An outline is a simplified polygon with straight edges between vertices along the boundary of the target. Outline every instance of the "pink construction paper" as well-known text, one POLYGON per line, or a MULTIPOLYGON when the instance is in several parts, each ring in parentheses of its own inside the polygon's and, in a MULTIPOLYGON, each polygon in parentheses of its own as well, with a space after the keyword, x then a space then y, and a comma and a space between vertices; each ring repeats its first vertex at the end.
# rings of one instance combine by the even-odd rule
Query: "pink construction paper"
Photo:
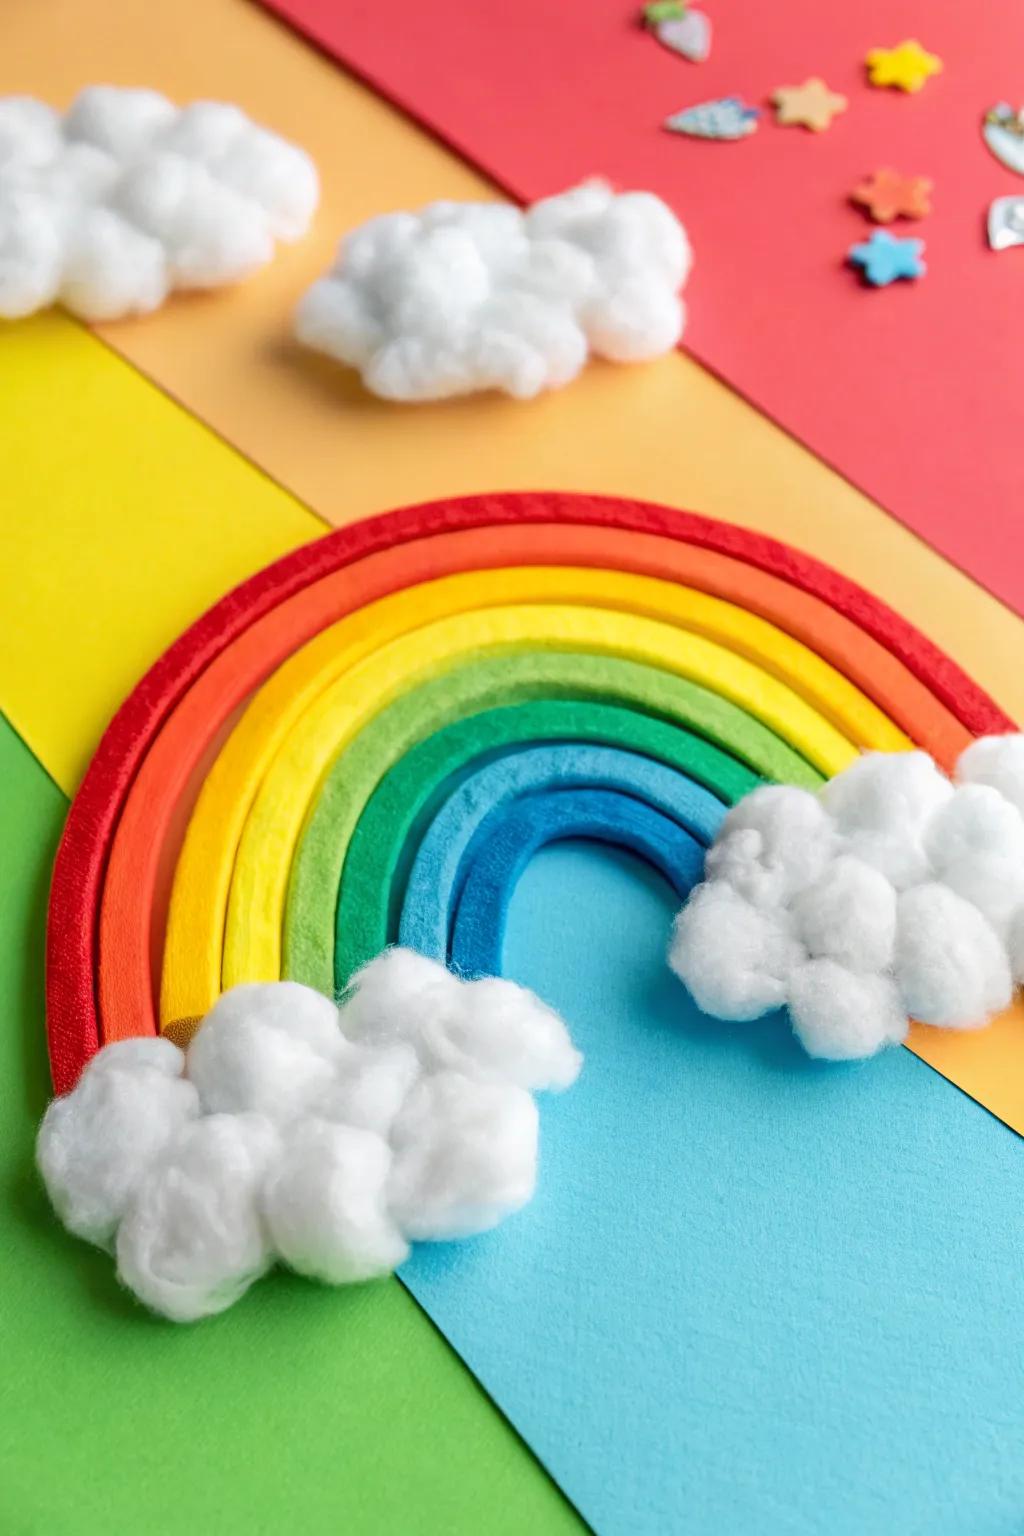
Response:
MULTIPOLYGON (((984 112, 999 100, 1024 101, 1024 6, 1009 0, 876 0, 699 0, 715 29, 712 56, 699 66, 676 56, 643 30, 631 0, 512 0, 507 6, 452 0, 266 0, 272 9, 430 129, 518 200, 530 201, 597 173, 623 187, 655 190, 673 205, 690 230, 697 257, 685 348, 940 551, 1024 614, 1024 247, 994 254, 984 239, 987 208, 994 197, 1024 190, 1024 180, 998 163, 979 132, 984 112), (874 227, 847 199, 854 186, 883 165, 934 180, 932 216, 890 228, 926 240, 927 277, 881 290, 867 289, 845 263, 847 250, 874 227), (688 105, 734 93, 766 109, 756 134, 735 143, 695 141, 662 130, 662 119, 688 105), (849 98, 848 110, 824 133, 777 125, 767 99, 776 87, 817 75, 849 98), (870 87, 863 59, 868 51, 914 36, 946 66, 918 95, 870 87)), ((372 145, 348 148, 372 156, 372 145)))

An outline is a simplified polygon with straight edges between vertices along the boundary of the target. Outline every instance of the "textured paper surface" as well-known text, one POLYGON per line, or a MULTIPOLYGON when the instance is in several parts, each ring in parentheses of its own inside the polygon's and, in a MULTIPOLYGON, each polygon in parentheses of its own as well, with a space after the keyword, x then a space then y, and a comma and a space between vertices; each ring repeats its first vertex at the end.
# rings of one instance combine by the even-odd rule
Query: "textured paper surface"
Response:
POLYGON ((1020 1140, 902 1050, 850 1069, 810 1062, 780 1018, 733 1026, 697 1016, 662 960, 673 901, 658 877, 624 856, 569 843, 540 853, 528 867, 512 902, 505 948, 505 971, 560 1006, 587 1058, 573 1091, 541 1102, 541 1182, 534 1204, 495 1233, 470 1243, 418 1249, 402 1276, 601 1536, 846 1535, 913 1531, 941 1536, 1013 1531, 1024 1499, 1024 1272, 1020 1260, 1020 1140))
POLYGON ((988 250, 983 223, 992 197, 1019 191, 1019 179, 990 155, 979 131, 985 110, 1015 90, 1006 62, 1024 54, 1024 10, 999 0, 937 6, 930 0, 825 5, 819 0, 733 0, 713 12, 714 44, 709 61, 694 69, 637 26, 638 7, 611 0, 559 5, 533 0, 498 9, 451 0, 340 7, 331 0, 269 0, 271 6, 407 110, 517 198, 528 202, 596 173, 662 194, 687 222, 697 253, 686 348, 922 536, 1021 612, 1024 608, 1024 537, 1011 513, 1024 488, 1015 393, 1021 320, 1020 263, 988 250), (867 173, 889 165, 934 179, 934 212, 927 220, 894 231, 924 238, 929 274, 920 282, 870 294, 843 265, 847 251, 870 227, 847 198, 867 173), (848 98, 849 107, 824 134, 776 126, 768 109, 756 134, 736 145, 707 143, 662 131, 662 120, 683 106, 732 93, 763 107, 772 90, 817 75, 848 98), (944 71, 913 96, 867 86, 864 55, 913 36, 944 60, 944 71))
POLYGON ((332 1291, 282 1274, 262 1283, 228 1315, 193 1328, 176 1328, 149 1317, 116 1287, 111 1259, 60 1231, 33 1172, 31 1157, 36 1125, 49 1094, 42 1012, 43 931, 49 870, 67 801, 0 718, 0 834, 5 852, 0 871, 0 1167, 5 1193, 0 1223, 4 1294, 0 1328, 4 1368, 0 1488, 0 1527, 5 1532, 70 1536, 140 1530, 160 1536, 278 1532, 477 1536, 482 1528, 506 1536, 566 1536, 583 1528, 531 1456, 398 1282, 332 1291))

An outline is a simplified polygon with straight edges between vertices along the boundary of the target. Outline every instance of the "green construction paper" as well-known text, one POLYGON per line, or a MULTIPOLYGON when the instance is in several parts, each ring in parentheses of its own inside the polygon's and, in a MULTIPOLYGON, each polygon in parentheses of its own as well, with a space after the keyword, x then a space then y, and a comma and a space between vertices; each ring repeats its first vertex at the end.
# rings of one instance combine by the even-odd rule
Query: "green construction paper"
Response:
POLYGON ((284 922, 284 974, 328 993, 351 973, 350 953, 367 955, 362 938, 339 958, 335 950, 335 901, 331 893, 338 891, 347 846, 364 805, 384 774, 412 746, 455 720, 481 710, 544 698, 579 698, 624 703, 645 714, 676 721, 741 760, 762 777, 815 787, 822 776, 769 728, 737 706, 693 682, 645 664, 584 653, 539 651, 506 653, 464 666, 411 690, 372 721, 336 760, 317 791, 293 861, 284 922))
POLYGON ((4 1536, 115 1536, 131 1531, 157 1536, 473 1536, 579 1536, 586 1528, 399 1281, 331 1290, 282 1273, 263 1280, 225 1316, 185 1328, 154 1319, 117 1288, 111 1258, 64 1233, 53 1215, 33 1169, 33 1136, 49 1094, 43 1021, 43 940, 49 872, 68 802, 0 716, 0 921, 0 1168, 4 1193, 0 1214, 3 1287, 0 1324, 3 1391, 0 1412, 0 1529, 4 1536))

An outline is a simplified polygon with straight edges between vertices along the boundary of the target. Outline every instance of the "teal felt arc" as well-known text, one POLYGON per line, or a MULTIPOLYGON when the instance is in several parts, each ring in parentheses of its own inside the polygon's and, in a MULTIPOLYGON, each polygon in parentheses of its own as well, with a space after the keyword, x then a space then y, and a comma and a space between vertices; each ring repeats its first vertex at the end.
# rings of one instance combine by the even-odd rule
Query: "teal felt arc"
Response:
MULTIPOLYGON (((284 932, 285 975, 326 991, 343 989, 352 973, 393 937, 392 874, 439 784, 468 759, 492 748, 490 738, 474 752, 459 734, 427 748, 435 732, 468 721, 511 707, 544 702, 582 709, 610 705, 649 729, 661 727, 660 747, 643 749, 678 765, 731 801, 755 786, 761 777, 816 788, 822 776, 784 741, 738 707, 679 677, 628 660, 554 651, 509 656, 473 663, 408 694, 419 742, 409 753, 424 751, 407 769, 405 758, 373 776, 395 716, 387 709, 359 736, 326 777, 309 812, 292 871, 284 932)), ((606 716, 591 738, 631 747, 630 721, 606 716)), ((502 740, 537 740, 536 732, 522 734, 510 718, 501 724, 502 740)), ((549 722, 552 734, 572 738, 578 728, 549 722)))
MULTIPOLYGON (((604 789, 554 789, 510 802, 488 819, 457 905, 451 939, 451 969, 467 977, 503 975, 503 947, 509 907, 518 881, 536 852, 552 843, 580 839, 612 845, 640 856, 667 880, 681 902, 702 874, 705 846, 674 819, 655 807, 621 792, 604 789)), ((417 889, 415 897, 427 895, 417 889)))
POLYGON ((675 768, 634 752, 586 743, 564 742, 526 748, 492 761, 463 780, 439 810, 421 840, 406 885, 399 936, 401 944, 446 961, 454 917, 477 852, 514 801, 544 797, 571 789, 603 789, 631 798, 667 816, 704 847, 712 841, 726 812, 722 800, 675 768))

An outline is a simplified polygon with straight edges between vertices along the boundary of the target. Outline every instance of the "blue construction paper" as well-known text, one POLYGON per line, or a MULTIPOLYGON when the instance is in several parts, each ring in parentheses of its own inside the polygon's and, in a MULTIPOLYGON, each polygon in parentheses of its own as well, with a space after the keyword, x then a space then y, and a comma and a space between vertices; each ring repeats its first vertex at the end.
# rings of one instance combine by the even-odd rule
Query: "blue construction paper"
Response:
POLYGON ((675 898, 653 872, 614 850, 561 843, 537 854, 520 880, 509 914, 504 971, 559 1007, 587 1057, 581 1080, 566 1095, 541 1100, 541 1175, 534 1203, 495 1232, 461 1245, 418 1245, 402 1277, 596 1531, 611 1536, 1014 1536, 1024 1530, 1024 1146, 1013 1133, 904 1049, 855 1067, 813 1063, 798 1050, 783 1016, 742 1026, 701 1017, 662 961, 675 898))
POLYGON ((634 752, 599 745, 564 742, 508 751, 464 779, 441 806, 421 840, 407 881, 399 942, 439 959, 447 956, 451 918, 480 841, 503 808, 520 797, 554 789, 601 787, 622 791, 655 806, 707 844, 714 838, 726 809, 715 795, 672 767, 634 752))
POLYGON ((592 789, 556 789, 516 801, 486 819, 479 849, 472 863, 455 912, 451 944, 451 967, 465 976, 500 975, 508 908, 521 874, 536 851, 551 842, 578 837, 618 846, 640 854, 672 884, 681 901, 701 876, 706 848, 678 823, 647 804, 615 791, 592 789))

